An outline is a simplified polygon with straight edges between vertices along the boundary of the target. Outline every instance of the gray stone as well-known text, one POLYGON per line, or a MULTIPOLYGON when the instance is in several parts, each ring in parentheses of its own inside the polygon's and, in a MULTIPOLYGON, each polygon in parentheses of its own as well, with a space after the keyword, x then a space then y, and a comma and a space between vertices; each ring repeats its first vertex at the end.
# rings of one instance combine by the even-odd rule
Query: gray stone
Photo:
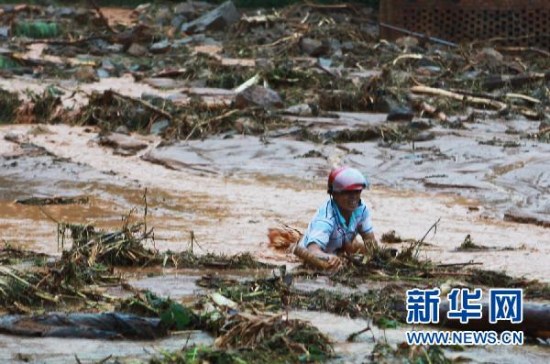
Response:
POLYGON ((4 38, 8 38, 10 33, 10 27, 0 27, 0 37, 4 38))
POLYGON ((409 108, 404 106, 395 105, 397 106, 393 106, 387 116, 387 121, 410 121, 413 119, 414 115, 413 111, 409 108))
POLYGON ((503 55, 499 52, 493 48, 486 47, 488 48, 484 48, 475 55, 474 58, 478 63, 483 63, 489 66, 494 67, 501 65, 503 63, 504 59, 503 55))
POLYGON ((419 130, 424 130, 429 129, 433 126, 429 120, 414 120, 409 123, 410 128, 416 129, 419 130))
POLYGON ((342 45, 340 41, 332 38, 328 42, 331 52, 334 53, 340 51, 341 51, 342 45))
POLYGON ((120 125, 115 129, 115 133, 125 134, 129 134, 130 133, 128 127, 127 127, 124 125, 120 125))
POLYGON ((328 45, 327 45, 320 41, 315 39, 309 38, 302 38, 300 41, 300 47, 302 51, 309 55, 313 57, 317 57, 328 54, 329 49, 328 45))
POLYGON ((150 131, 151 134, 155 135, 159 135, 163 133, 166 129, 166 128, 170 126, 170 121, 166 119, 161 119, 152 124, 150 131))
POLYGON ((192 33, 201 32, 207 30, 222 30, 239 21, 241 16, 232 1, 227 1, 215 9, 192 21, 182 25, 180 29, 181 32, 192 33))
POLYGON ((341 47, 342 49, 343 50, 347 52, 347 51, 351 51, 354 50, 355 46, 355 43, 352 41, 347 41, 343 42, 341 47))
POLYGON ((177 29, 185 22, 187 21, 187 18, 183 16, 180 15, 174 16, 171 21, 171 26, 177 29))
POLYGON ((213 5, 207 2, 195 1, 187 1, 185 2, 181 2, 175 6, 173 10, 174 14, 182 15, 188 18, 195 18, 201 13, 209 10, 213 8, 213 5))
POLYGON ((419 42, 417 38, 409 36, 399 37, 395 42, 396 44, 404 48, 409 49, 418 46, 419 42))
POLYGON ((413 136, 412 140, 416 142, 420 142, 434 140, 435 138, 435 134, 432 132, 427 131, 423 131, 417 134, 418 135, 413 136))
POLYGON ((235 107, 241 109, 252 106, 271 107, 282 107, 283 103, 278 93, 270 89, 265 88, 261 86, 254 85, 246 89, 238 94, 235 98, 234 103, 235 107))
POLYGON ((101 68, 105 69, 107 71, 115 71, 116 69, 115 65, 109 60, 107 59, 103 59, 101 63, 101 68))
POLYGON ((102 68, 99 68, 96 72, 98 77, 101 78, 106 78, 110 77, 110 75, 108 71, 102 68))
POLYGON ((132 45, 128 48, 127 53, 133 56, 138 57, 142 56, 148 53, 148 49, 143 46, 137 43, 132 43, 132 45))
POLYGON ((167 40, 162 40, 151 45, 149 49, 150 52, 156 54, 166 53, 171 47, 171 43, 167 40))
POLYGON ((99 144, 102 145, 114 148, 115 149, 115 153, 123 155, 132 155, 143 149, 147 148, 147 143, 137 140, 128 135, 120 133, 113 133, 109 135, 101 136, 99 140, 99 144))
POLYGON ((285 113, 287 113, 293 115, 306 116, 310 116, 313 114, 312 109, 310 105, 306 103, 301 104, 293 105, 285 109, 285 113))

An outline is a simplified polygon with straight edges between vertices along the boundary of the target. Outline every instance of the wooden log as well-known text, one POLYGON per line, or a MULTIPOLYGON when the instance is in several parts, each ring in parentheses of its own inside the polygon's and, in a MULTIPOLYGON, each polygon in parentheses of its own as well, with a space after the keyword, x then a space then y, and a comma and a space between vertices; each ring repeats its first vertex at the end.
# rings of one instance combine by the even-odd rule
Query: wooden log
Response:
POLYGON ((507 104, 496 100, 477 97, 465 95, 441 89, 424 86, 411 86, 411 92, 419 94, 427 94, 429 95, 446 97, 467 103, 482 106, 486 106, 500 111, 507 108, 507 104))
POLYGON ((500 75, 496 76, 491 76, 482 80, 481 85, 484 89, 492 90, 506 86, 513 88, 519 88, 527 84, 532 83, 543 80, 550 80, 550 71, 545 73, 534 73, 524 74, 516 76, 504 76, 500 75))
POLYGON ((460 330, 485 331, 494 331, 498 332, 509 331, 523 331, 525 336, 546 339, 550 338, 550 304, 541 304, 529 302, 524 302, 523 307, 523 319, 522 323, 514 324, 509 321, 499 321, 495 324, 489 323, 489 307, 487 303, 482 303, 482 319, 470 319, 467 323, 463 324, 457 319, 451 320, 447 319, 447 313, 450 309, 449 304, 445 302, 440 304, 439 309, 439 313, 440 319, 439 326, 460 330))

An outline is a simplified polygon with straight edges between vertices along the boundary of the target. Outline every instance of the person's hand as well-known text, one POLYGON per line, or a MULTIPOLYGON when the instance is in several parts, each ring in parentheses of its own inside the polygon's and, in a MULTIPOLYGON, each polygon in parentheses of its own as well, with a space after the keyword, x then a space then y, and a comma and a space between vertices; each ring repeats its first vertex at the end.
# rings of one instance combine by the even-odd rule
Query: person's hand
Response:
POLYGON ((338 271, 343 267, 343 263, 341 258, 335 255, 326 255, 328 256, 328 260, 329 268, 331 271, 338 271))

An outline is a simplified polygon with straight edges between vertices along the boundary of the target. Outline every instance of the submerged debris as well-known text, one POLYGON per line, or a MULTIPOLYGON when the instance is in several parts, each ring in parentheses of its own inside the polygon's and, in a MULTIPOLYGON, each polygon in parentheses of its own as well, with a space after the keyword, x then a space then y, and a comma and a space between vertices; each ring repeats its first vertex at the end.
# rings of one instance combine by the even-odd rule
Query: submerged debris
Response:
POLYGON ((74 338, 103 339, 112 340, 116 339, 149 340, 157 339, 166 335, 168 331, 161 324, 161 320, 116 313, 48 313, 50 314, 27 316, 18 315, 4 316, 0 317, 0 332, 20 336, 74 338))
POLYGON ((453 362, 452 360, 446 357, 442 349, 438 346, 433 345, 428 347, 420 346, 410 346, 405 343, 403 343, 394 348, 390 345, 386 343, 378 342, 375 346, 369 358, 371 363, 382 363, 387 364, 399 362, 400 363, 408 363, 415 364, 419 363, 444 364, 449 364, 453 362))
MULTIPOLYGON (((17 116, 17 111, 20 107, 21 101, 17 93, 4 90, 5 89, 0 89, 0 124, 9 123, 14 122, 17 116)), ((4 68, 4 62, 2 62, 3 58, 0 58, 0 68, 4 68)))
POLYGON ((268 350, 279 356, 286 356, 291 354, 297 358, 302 358, 306 361, 314 361, 326 359, 332 355, 332 347, 327 337, 319 332, 316 328, 303 321, 283 319, 283 315, 273 315, 267 314, 255 315, 240 313, 228 319, 224 325, 223 334, 216 339, 215 345, 221 348, 243 348, 268 350))
POLYGON ((89 202, 89 196, 73 197, 64 197, 58 196, 60 197, 46 197, 42 198, 38 197, 34 197, 21 199, 16 200, 16 203, 27 205, 43 206, 46 205, 55 205, 78 204, 85 204, 89 202))

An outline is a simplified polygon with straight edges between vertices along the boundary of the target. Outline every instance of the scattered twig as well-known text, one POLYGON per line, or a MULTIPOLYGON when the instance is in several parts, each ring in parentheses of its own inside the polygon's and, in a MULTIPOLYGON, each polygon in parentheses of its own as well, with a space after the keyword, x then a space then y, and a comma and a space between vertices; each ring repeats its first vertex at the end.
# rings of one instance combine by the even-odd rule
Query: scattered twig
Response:
POLYGON ((423 243, 425 239, 432 229, 434 230, 434 235, 437 231, 437 227, 439 222, 440 222, 441 218, 437 218, 439 219, 431 226, 420 240, 414 243, 413 248, 415 251, 414 256, 417 258, 420 247, 423 243))
POLYGON ((467 103, 472 104, 483 106, 488 106, 492 108, 496 109, 500 111, 504 110, 508 107, 507 104, 499 101, 485 98, 475 97, 465 95, 449 91, 442 89, 425 86, 411 86, 411 92, 419 94, 426 94, 436 96, 440 96, 449 98, 467 103))
POLYGON ((483 265, 483 263, 479 262, 469 261, 471 262, 459 263, 440 264, 437 265, 437 267, 445 268, 446 267, 461 267, 475 265, 483 265))
POLYGON ((481 81, 481 87, 482 87, 488 90, 492 90, 506 86, 513 88, 519 88, 527 84, 545 80, 550 80, 550 72, 546 72, 544 73, 529 73, 516 76, 508 76, 504 75, 492 76, 486 78, 481 81))
POLYGON ((222 120, 228 117, 241 111, 241 110, 237 109, 233 109, 221 115, 208 119, 204 121, 195 123, 195 124, 184 140, 184 142, 187 142, 198 128, 209 124, 213 122, 222 120))
POLYGON ((143 196, 144 206, 144 216, 143 220, 144 228, 143 236, 145 237, 147 234, 147 215, 148 211, 147 196, 147 188, 145 188, 143 196))
POLYGON ((415 32, 389 24, 381 22, 380 21, 379 26, 381 27, 393 30, 402 33, 422 39, 425 39, 434 43, 437 43, 455 48, 459 46, 456 43, 450 42, 439 38, 428 36, 426 34, 415 32))
POLYGON ((143 100, 126 95, 125 95, 113 90, 108 91, 110 92, 114 95, 127 100, 140 104, 146 108, 163 116, 170 120, 174 119, 173 118, 171 114, 154 106, 148 102, 143 100))
POLYGON ((304 5, 313 9, 324 10, 334 10, 349 9, 355 12, 355 13, 359 13, 359 12, 353 5, 349 4, 318 4, 310 3, 312 2, 306 0, 304 5))
POLYGON ((532 47, 497 47, 496 50, 500 52, 532 52, 537 53, 546 57, 550 57, 550 52, 538 48, 532 47))
POLYGON ((370 325, 365 328, 349 335, 346 340, 348 342, 352 342, 361 334, 370 331, 372 335, 374 343, 376 340, 374 334, 370 325))

